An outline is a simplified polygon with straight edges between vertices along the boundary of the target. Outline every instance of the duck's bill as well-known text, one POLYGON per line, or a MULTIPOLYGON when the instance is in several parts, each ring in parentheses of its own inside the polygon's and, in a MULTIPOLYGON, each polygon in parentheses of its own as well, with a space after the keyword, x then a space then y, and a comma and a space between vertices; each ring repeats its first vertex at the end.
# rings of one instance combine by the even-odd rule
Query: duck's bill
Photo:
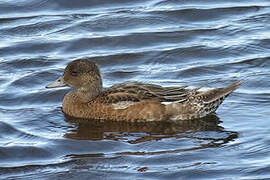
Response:
POLYGON ((62 77, 59 77, 57 80, 47 85, 46 88, 50 88, 63 87, 67 85, 65 84, 62 77))

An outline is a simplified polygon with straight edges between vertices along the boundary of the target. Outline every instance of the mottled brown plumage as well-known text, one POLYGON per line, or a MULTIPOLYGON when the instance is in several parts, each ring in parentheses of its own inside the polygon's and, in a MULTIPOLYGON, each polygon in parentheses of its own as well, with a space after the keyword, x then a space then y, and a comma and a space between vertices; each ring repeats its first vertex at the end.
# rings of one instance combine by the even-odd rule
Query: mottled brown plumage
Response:
POLYGON ((63 112, 70 116, 80 118, 109 120, 120 121, 141 121, 182 120, 198 118, 203 117, 214 112, 227 96, 242 83, 239 81, 227 87, 214 89, 203 92, 199 92, 200 87, 192 90, 185 89, 188 86, 164 87, 158 85, 135 82, 127 82, 114 85, 107 89, 102 89, 102 80, 98 66, 89 60, 81 59, 70 62, 65 69, 63 76, 46 87, 57 87, 66 85, 76 89, 75 91, 71 91, 64 97, 63 104, 63 112))

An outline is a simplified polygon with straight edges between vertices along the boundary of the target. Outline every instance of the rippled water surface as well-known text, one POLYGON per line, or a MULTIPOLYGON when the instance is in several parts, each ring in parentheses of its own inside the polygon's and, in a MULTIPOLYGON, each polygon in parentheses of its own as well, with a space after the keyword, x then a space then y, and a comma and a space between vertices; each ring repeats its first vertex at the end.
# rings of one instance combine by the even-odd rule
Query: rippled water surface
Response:
POLYGON ((231 1, 196 0, 186 1, 153 0, 149 1, 104 1, 27 0, 15 1, 4 0, 0 2, 0 179, 160 179, 263 179, 270 178, 270 125, 269 121, 270 107, 270 92, 269 88, 270 70, 270 2, 253 0, 231 1), (67 63, 74 59, 86 57, 98 63, 101 69, 105 87, 124 81, 134 81, 150 82, 167 86, 184 85, 195 87, 203 85, 206 89, 224 86, 237 80, 243 79, 243 85, 221 105, 216 114, 200 120, 173 122, 142 123, 132 124, 127 123, 76 121, 66 118, 61 111, 62 98, 69 89, 45 89, 46 85, 60 76, 67 63))

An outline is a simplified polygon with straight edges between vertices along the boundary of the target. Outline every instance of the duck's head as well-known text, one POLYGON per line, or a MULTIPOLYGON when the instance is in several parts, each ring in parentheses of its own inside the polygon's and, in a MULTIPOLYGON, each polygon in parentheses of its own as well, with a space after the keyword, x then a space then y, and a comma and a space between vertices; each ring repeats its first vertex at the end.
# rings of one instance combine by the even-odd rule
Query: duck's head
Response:
POLYGON ((90 61, 86 59, 78 59, 80 60, 75 60, 69 63, 65 69, 65 70, 62 76, 52 83, 46 86, 46 88, 50 88, 67 86, 81 90, 86 91, 94 88, 98 90, 101 90, 102 86, 102 80, 98 66, 93 62, 90 61))

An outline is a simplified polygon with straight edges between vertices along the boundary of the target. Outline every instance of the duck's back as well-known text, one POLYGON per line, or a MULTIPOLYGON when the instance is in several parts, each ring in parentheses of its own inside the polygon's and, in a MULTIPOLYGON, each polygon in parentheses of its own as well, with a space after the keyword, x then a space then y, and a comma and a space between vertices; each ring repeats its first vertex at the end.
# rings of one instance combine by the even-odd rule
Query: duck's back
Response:
POLYGON ((153 100, 163 102, 171 102, 176 101, 185 100, 188 95, 190 91, 190 90, 186 89, 187 86, 178 86, 164 87, 159 85, 146 83, 134 82, 124 82, 126 83, 122 83, 114 85, 104 91, 104 93, 108 94, 121 93, 125 93, 138 98, 138 100, 153 100))

